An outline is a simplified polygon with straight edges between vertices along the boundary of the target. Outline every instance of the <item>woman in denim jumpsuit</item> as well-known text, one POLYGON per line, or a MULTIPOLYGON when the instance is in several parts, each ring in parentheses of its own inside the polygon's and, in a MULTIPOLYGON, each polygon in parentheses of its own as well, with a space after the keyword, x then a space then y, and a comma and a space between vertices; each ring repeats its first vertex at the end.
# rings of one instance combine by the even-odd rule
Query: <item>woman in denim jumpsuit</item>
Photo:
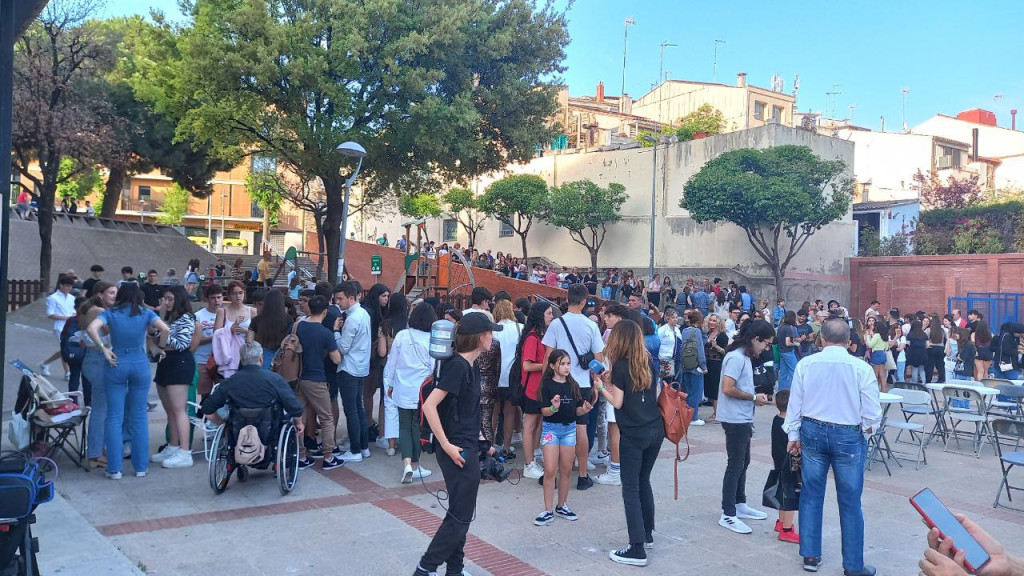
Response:
POLYGON ((103 376, 108 410, 105 426, 105 443, 108 457, 106 475, 112 479, 121 479, 122 458, 115 457, 122 451, 122 427, 127 406, 129 417, 128 428, 131 434, 133 447, 131 454, 132 466, 137 477, 144 477, 148 468, 149 446, 147 411, 147 399, 151 380, 150 365, 146 347, 146 337, 149 330, 154 328, 160 331, 159 346, 165 348, 169 334, 168 326, 152 311, 143 306, 143 295, 137 283, 124 283, 118 290, 114 305, 90 323, 87 331, 92 340, 98 343, 108 363, 103 376), (111 346, 103 345, 99 332, 104 325, 109 329, 111 346))

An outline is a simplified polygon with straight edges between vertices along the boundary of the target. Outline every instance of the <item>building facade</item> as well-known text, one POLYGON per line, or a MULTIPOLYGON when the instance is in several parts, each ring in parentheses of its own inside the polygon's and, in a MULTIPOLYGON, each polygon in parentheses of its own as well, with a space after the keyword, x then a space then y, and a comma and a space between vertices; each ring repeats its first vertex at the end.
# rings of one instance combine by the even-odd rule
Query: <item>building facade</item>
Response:
POLYGON ((681 118, 695 111, 705 104, 709 104, 723 113, 727 131, 741 130, 772 124, 793 127, 795 102, 795 97, 780 90, 767 89, 747 84, 746 73, 738 73, 736 85, 675 80, 665 81, 632 104, 632 114, 651 119, 667 125, 676 125, 681 118))

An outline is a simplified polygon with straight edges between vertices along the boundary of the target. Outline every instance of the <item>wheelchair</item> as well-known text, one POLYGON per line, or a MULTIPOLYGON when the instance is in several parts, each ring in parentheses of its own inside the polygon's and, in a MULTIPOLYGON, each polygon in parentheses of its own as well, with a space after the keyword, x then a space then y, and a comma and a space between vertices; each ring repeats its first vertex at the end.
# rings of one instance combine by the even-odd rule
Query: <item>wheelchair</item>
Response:
POLYGON ((295 427, 290 418, 286 418, 281 407, 275 404, 264 408, 243 408, 229 407, 229 415, 225 422, 218 427, 211 443, 211 457, 209 461, 209 483, 214 492, 218 495, 225 490, 233 473, 243 484, 248 478, 250 468, 260 470, 272 469, 277 478, 282 495, 288 494, 295 486, 299 470, 299 438, 295 427), (235 444, 240 430, 246 425, 255 425, 265 449, 263 459, 255 465, 242 465, 234 462, 235 444))

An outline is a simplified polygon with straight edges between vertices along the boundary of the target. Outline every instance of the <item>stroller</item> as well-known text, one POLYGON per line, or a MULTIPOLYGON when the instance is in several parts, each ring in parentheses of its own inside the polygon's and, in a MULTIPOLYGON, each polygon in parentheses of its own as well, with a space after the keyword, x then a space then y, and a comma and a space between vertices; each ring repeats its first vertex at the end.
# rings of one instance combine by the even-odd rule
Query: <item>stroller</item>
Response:
POLYGON ((24 451, 0 452, 0 576, 39 576, 36 558, 38 551, 38 540, 32 536, 31 526, 36 521, 34 511, 39 504, 52 500, 54 493, 53 481, 57 473, 56 465, 50 459, 33 457, 24 451))

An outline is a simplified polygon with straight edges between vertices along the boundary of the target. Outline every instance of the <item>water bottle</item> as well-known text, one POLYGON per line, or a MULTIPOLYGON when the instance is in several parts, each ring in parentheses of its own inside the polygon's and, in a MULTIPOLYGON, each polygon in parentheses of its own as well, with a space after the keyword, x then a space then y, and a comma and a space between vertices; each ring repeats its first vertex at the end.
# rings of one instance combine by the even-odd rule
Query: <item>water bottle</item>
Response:
POLYGON ((602 363, 596 359, 592 359, 588 366, 591 371, 599 375, 603 373, 607 370, 607 367, 602 363))

